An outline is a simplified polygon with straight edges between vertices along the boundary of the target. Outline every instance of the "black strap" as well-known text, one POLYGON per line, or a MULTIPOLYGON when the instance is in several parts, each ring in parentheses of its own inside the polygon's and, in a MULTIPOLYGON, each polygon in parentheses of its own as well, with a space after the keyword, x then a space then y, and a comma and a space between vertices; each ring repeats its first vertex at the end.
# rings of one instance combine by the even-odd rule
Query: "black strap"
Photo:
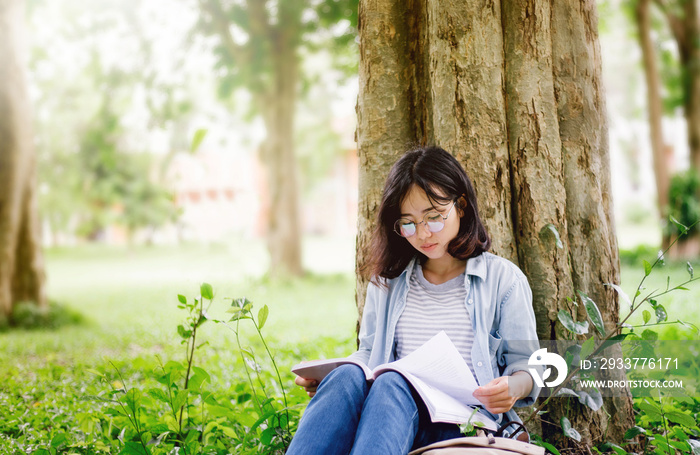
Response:
POLYGON ((500 426, 499 429, 495 432, 495 436, 499 437, 503 437, 504 431, 512 425, 515 426, 515 431, 511 433, 508 437, 509 438, 513 439, 519 432, 523 431, 527 434, 527 430, 521 422, 515 421, 508 421, 500 426))

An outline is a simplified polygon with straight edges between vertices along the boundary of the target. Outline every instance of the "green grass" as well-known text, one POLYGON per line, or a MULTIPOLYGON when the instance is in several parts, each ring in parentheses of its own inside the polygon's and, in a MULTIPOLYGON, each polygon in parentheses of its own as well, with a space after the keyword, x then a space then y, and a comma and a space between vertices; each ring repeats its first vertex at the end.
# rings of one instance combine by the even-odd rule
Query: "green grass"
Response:
MULTIPOLYGON (((88 322, 80 327, 65 327, 56 331, 17 331, 0 337, 3 354, 18 361, 23 357, 59 351, 70 357, 96 355, 121 357, 145 349, 160 349, 177 341, 175 328, 183 316, 177 308, 177 293, 195 297, 202 282, 209 282, 215 289, 217 300, 210 310, 213 317, 223 318, 232 298, 245 296, 259 306, 266 304, 271 308, 267 331, 272 340, 285 344, 303 342, 323 336, 350 340, 354 334, 356 311, 354 300, 354 279, 350 273, 321 276, 311 273, 296 281, 271 283, 263 277, 264 250, 258 242, 237 242, 229 245, 188 245, 178 248, 155 247, 131 251, 127 249, 89 246, 71 250, 51 250, 47 252, 47 270, 49 294, 52 298, 83 314, 88 322)), ((224 344, 231 335, 223 326, 210 328, 206 335, 211 343, 224 344)), ((316 252, 323 251, 314 242, 310 243, 316 252)))
MULTIPOLYGON (((130 249, 86 246, 70 250, 48 250, 46 256, 49 296, 83 315, 85 323, 53 330, 16 330, 0 334, 0 414, 0 453, 32 452, 40 447, 51 451, 50 443, 61 453, 119 453, 121 446, 114 431, 120 416, 111 417, 107 406, 84 398, 90 396, 109 397, 112 387, 121 388, 120 372, 129 387, 151 388, 160 386, 154 379, 160 363, 170 360, 183 361, 186 355, 176 328, 187 316, 178 306, 177 294, 196 298, 201 282, 212 283, 216 296, 209 312, 210 318, 227 319, 231 298, 246 297, 254 302, 256 312, 266 304, 271 312, 263 332, 276 357, 290 403, 298 412, 308 399, 294 384, 290 367, 303 359, 346 356, 354 349, 356 310, 354 299, 353 256, 347 242, 310 240, 304 253, 308 275, 295 281, 273 282, 264 277, 265 255, 262 243, 236 240, 226 244, 130 249), (345 273, 340 266, 347 261, 345 273), (320 275, 320 270, 334 273, 320 275)), ((245 370, 232 332, 221 324, 207 323, 199 331, 195 364, 205 369, 212 377, 207 389, 237 409, 225 421, 229 431, 255 415, 245 381, 245 370)), ((243 346, 251 346, 260 360, 264 351, 248 321, 242 321, 243 346)), ((155 428, 164 421, 156 405, 144 405, 144 416, 155 428)), ((280 397, 270 362, 261 360, 265 380, 280 397)), ((225 444, 233 451, 233 441, 225 444)))

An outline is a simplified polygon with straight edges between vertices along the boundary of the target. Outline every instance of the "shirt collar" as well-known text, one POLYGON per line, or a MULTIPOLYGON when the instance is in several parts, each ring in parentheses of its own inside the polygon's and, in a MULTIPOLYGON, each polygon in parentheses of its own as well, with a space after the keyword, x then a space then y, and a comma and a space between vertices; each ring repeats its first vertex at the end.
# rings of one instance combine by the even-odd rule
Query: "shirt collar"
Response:
MULTIPOLYGON (((479 255, 468 259, 466 265, 465 271, 467 280, 469 275, 477 276, 483 280, 486 279, 487 271, 486 263, 484 259, 484 254, 483 253, 479 255)), ((418 258, 416 255, 409 263, 402 273, 402 274, 407 285, 409 281, 413 270, 418 262, 418 258)))
POLYGON ((466 265, 466 275, 474 275, 479 277, 483 280, 485 280, 487 275, 487 270, 485 258, 483 253, 475 257, 469 258, 466 265))

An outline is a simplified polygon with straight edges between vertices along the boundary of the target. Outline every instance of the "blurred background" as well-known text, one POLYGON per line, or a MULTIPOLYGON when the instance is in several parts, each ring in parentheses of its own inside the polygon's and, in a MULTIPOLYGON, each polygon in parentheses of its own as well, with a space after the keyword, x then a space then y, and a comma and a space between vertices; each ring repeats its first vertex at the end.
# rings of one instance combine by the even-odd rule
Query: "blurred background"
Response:
MULTIPOLYGON (((357 0, 242 0, 28 0, 26 15, 29 42, 27 63, 38 177, 38 200, 50 314, 30 302, 20 304, 0 327, 0 403, 26 417, 25 406, 47 415, 43 403, 53 403, 51 412, 77 416, 78 396, 101 386, 84 369, 108 370, 114 361, 126 377, 140 380, 157 358, 179 358, 181 346, 176 327, 184 318, 176 295, 199 296, 201 282, 212 283, 216 299, 209 316, 223 318, 232 298, 244 297, 271 309, 265 331, 281 360, 286 380, 292 382, 287 367, 304 358, 343 356, 354 350, 356 316, 354 263, 358 188, 358 161, 354 133, 358 79, 357 0), (76 399, 65 411, 57 411, 68 395, 76 399), (26 392, 15 394, 12 384, 26 392)), ((669 217, 688 227, 700 218, 700 156, 690 145, 700 125, 700 111, 699 71, 686 30, 694 25, 685 11, 648 0, 602 0, 598 3, 603 72, 606 89, 614 205, 624 289, 632 295, 644 271, 642 259, 653 261, 681 230, 669 217)), ((234 355, 234 336, 222 327, 210 325, 200 338, 205 345, 203 361, 223 378, 242 373, 234 355)), ((699 290, 672 294, 664 304, 671 320, 685 318, 688 323, 662 326, 667 338, 697 338, 699 290)), ((667 275, 682 282, 700 254, 697 228, 692 230, 668 254, 664 271, 647 285, 664 287, 667 275)), ((29 438, 17 419, 0 420, 0 432, 29 438)), ((87 422, 97 419, 89 406, 83 411, 87 422)))
MULTIPOLYGON (((38 195, 49 298, 110 328, 121 320, 112 313, 133 308, 158 310, 145 326, 170 313, 164 310, 178 292, 196 292, 200 283, 208 280, 228 298, 244 294, 262 298, 273 288, 281 301, 264 302, 285 309, 279 326, 305 325, 310 332, 351 337, 355 318, 353 283, 358 174, 357 148, 354 139, 358 52, 356 0, 321 0, 270 2, 202 0, 97 0, 29 0, 26 14, 29 39, 28 71, 38 172, 38 195), (300 314, 299 299, 334 321, 311 326, 303 319, 291 325, 285 312, 300 314), (318 284, 330 280, 337 306, 318 300, 318 284), (133 296, 140 286, 147 290, 147 298, 133 296)), ((691 166, 693 121, 693 81, 700 71, 687 54, 687 34, 681 33, 687 13, 645 0, 600 0, 599 27, 607 98, 614 207, 624 268, 637 264, 641 256, 654 258, 680 231, 670 217, 688 226, 700 217, 698 169, 691 166)), ((699 255, 697 229, 676 245, 668 257, 683 262, 699 255)), ((294 330, 280 333, 294 341, 294 330)), ((127 318, 125 325, 140 324, 127 318)), ((16 316, 13 325, 24 325, 16 316)))
MULTIPOLYGON (((306 300, 340 325, 320 323, 308 331, 351 336, 355 318, 353 283, 358 174, 357 149, 354 141, 358 51, 356 0, 261 2, 202 0, 97 0, 30 0, 27 9, 30 96, 33 107, 42 242, 45 247, 48 297, 93 319, 118 325, 113 306, 163 309, 179 292, 196 291, 201 281, 210 281, 228 297, 278 289, 282 302, 264 302, 289 309, 298 307, 284 301, 306 300), (318 282, 330 277, 342 283, 334 295, 342 304, 336 306, 317 300, 318 282), (139 286, 162 291, 148 296, 150 306, 132 295, 139 286), (302 286, 297 293, 285 291, 294 286, 302 286)), ((700 70, 688 62, 682 35, 683 12, 643 0, 600 0, 599 27, 607 99, 614 205, 623 266, 636 265, 642 256, 654 258, 679 232, 669 216, 688 226, 700 217, 698 170, 692 167, 688 114, 693 108, 691 82, 700 70)), ((670 251, 670 259, 693 260, 700 252, 697 232, 692 232, 670 251)))

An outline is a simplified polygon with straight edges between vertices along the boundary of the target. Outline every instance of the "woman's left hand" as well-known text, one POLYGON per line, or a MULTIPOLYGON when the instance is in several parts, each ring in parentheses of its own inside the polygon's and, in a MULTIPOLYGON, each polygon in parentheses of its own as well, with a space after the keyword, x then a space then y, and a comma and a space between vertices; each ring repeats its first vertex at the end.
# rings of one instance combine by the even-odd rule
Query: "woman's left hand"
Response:
POLYGON ((506 412, 511 409, 519 397, 511 397, 509 394, 509 377, 505 376, 496 378, 485 385, 477 388, 473 393, 474 397, 478 399, 488 411, 494 414, 498 414, 506 412))
POLYGON ((494 414, 498 414, 509 411, 518 399, 528 396, 532 390, 533 384, 532 378, 529 373, 522 371, 518 371, 509 376, 505 376, 496 378, 485 385, 477 388, 473 394, 484 406, 488 411, 494 414))

